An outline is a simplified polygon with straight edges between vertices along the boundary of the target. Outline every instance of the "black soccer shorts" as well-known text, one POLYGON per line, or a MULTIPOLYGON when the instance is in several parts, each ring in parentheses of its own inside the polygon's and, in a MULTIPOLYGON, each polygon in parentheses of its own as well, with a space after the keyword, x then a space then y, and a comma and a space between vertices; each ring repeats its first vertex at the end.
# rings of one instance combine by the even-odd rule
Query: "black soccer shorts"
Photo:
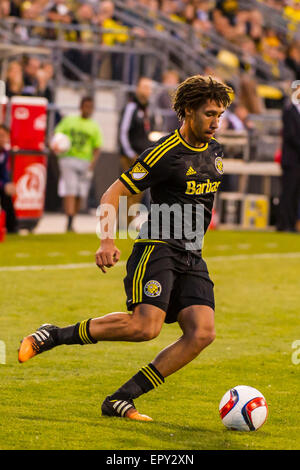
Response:
POLYGON ((127 262, 127 274, 123 281, 127 297, 127 310, 133 310, 134 306, 141 303, 155 305, 166 312, 166 323, 176 322, 178 314, 182 309, 191 305, 205 305, 215 309, 214 292, 214 285, 209 276, 206 264, 202 258, 198 258, 189 252, 176 250, 164 242, 136 241, 133 250, 127 262))

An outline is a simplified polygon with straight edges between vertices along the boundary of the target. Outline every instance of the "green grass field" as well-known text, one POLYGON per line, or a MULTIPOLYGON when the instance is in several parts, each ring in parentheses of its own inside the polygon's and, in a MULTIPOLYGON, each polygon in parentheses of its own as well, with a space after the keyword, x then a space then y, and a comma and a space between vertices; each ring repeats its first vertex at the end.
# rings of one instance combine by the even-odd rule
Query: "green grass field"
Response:
POLYGON ((0 275, 1 289, 0 340, 6 344, 6 364, 0 364, 0 449, 136 449, 168 450, 179 449, 300 449, 299 365, 292 362, 293 342, 300 339, 299 315, 300 299, 300 236, 295 234, 226 232, 219 231, 207 233, 203 254, 215 285, 217 339, 203 353, 188 366, 167 379, 165 385, 137 399, 138 409, 155 420, 150 423, 137 423, 116 418, 101 418, 100 406, 104 397, 116 389, 142 366, 150 362, 157 353, 181 334, 178 325, 165 325, 159 337, 148 343, 101 343, 89 346, 62 346, 20 365, 17 360, 17 351, 20 339, 44 322, 65 326, 86 318, 126 309, 122 280, 125 272, 125 261, 131 249, 132 241, 118 242, 122 252, 121 263, 104 275, 93 263, 98 241, 95 235, 51 235, 9 236, 0 246, 0 275), (240 433, 226 430, 219 417, 218 406, 222 395, 230 388, 240 384, 255 386, 264 394, 269 406, 268 420, 258 432, 240 433), (62 269, 62 264, 79 264, 69 269, 62 269))

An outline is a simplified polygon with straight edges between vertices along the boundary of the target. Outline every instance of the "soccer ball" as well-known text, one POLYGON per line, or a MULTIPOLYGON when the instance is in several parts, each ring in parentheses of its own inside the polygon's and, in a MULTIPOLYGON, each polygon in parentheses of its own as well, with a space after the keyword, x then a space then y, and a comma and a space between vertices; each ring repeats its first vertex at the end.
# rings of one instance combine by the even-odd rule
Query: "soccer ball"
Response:
POLYGON ((227 391, 222 398, 219 405, 219 412, 223 423, 228 429, 242 431, 254 431, 260 428, 266 420, 268 413, 268 407, 264 396, 256 389, 252 387, 243 385, 239 385, 227 391))
POLYGON ((70 148, 71 144, 70 140, 68 136, 62 133, 56 133, 52 138, 50 144, 51 149, 56 153, 63 153, 67 152, 70 148))

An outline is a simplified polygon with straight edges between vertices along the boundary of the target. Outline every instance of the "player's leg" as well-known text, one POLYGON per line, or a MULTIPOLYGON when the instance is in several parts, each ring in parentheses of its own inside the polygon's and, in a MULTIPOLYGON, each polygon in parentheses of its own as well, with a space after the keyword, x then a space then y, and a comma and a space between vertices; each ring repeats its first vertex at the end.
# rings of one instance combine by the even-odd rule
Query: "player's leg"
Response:
MULTIPOLYGON (((161 312, 160 321, 164 322, 174 279, 174 275, 172 269, 170 269, 170 251, 168 247, 160 244, 142 244, 136 243, 132 254, 127 263, 127 275, 124 281, 125 288, 127 296, 127 303, 128 309, 134 308, 134 313, 137 308, 154 308, 161 312)), ((127 413, 136 412, 133 408, 133 399, 137 398, 141 395, 148 392, 159 385, 164 383, 164 378, 154 365, 150 363, 141 368, 135 375, 112 394, 105 399, 102 405, 102 414, 110 416, 130 417, 127 413)), ((147 335, 154 336, 151 332, 153 329, 150 324, 147 335)))
POLYGON ((199 355, 201 351, 209 345, 215 339, 214 315, 214 311, 211 307, 204 305, 192 305, 181 310, 178 317, 178 322, 184 334, 179 339, 159 353, 152 363, 160 372, 165 377, 169 376, 186 365, 199 355))
POLYGON ((66 195, 63 200, 64 210, 65 213, 67 217, 67 231, 72 231, 73 229, 73 221, 74 217, 76 214, 76 197, 73 195, 66 195))
POLYGON ((166 314, 163 310, 155 306, 148 304, 139 304, 135 306, 132 314, 124 313, 113 313, 97 318, 91 320, 90 322, 89 331, 92 338, 98 341, 122 341, 139 342, 151 340, 157 336, 161 330, 166 314))
POLYGON ((121 341, 138 342, 151 340, 158 335, 164 322, 165 316, 165 312, 157 307, 149 305, 139 304, 134 309, 133 314, 125 313, 111 313, 98 318, 85 320, 69 326, 61 328, 57 326, 47 324, 40 327, 37 331, 26 337, 22 340, 19 351, 19 362, 23 363, 40 353, 44 352, 60 345, 91 344, 101 341, 121 341))
MULTIPOLYGON (((113 400, 118 401, 116 406, 126 407, 130 401, 164 383, 165 378, 183 367, 197 357, 201 351, 211 343, 215 337, 214 318, 214 301, 213 284, 209 277, 205 262, 197 259, 193 261, 188 272, 184 272, 174 277, 172 271, 167 269, 156 273, 155 258, 155 252, 147 272, 152 280, 147 282, 147 277, 143 280, 143 296, 142 301, 146 301, 147 295, 160 294, 151 300, 161 299, 168 304, 165 321, 169 323, 178 321, 183 333, 179 339, 159 353, 151 363, 144 367, 124 385, 113 394, 106 398, 102 406, 112 405, 113 400), (168 290, 170 297, 165 296, 168 290), (154 289, 160 285, 160 289, 154 289)), ((177 270, 185 259, 177 256, 177 270)), ((156 251, 161 257, 166 251, 163 247, 156 251)), ((131 296, 130 289, 128 295, 131 296)))
POLYGON ((131 417, 130 413, 134 413, 134 419, 145 420, 149 420, 144 415, 140 415, 134 407, 133 400, 164 383, 164 379, 186 365, 199 355, 200 352, 212 342, 215 336, 214 323, 214 312, 212 308, 205 305, 193 305, 184 309, 179 313, 178 320, 180 326, 184 334, 175 342, 161 351, 151 363, 143 367, 127 382, 114 393, 106 398, 102 405, 102 414, 111 416, 131 417))
POLYGON ((76 158, 72 157, 65 157, 59 159, 60 179, 59 188, 60 186, 60 192, 63 197, 63 204, 64 212, 67 217, 67 224, 66 231, 73 231, 73 219, 77 212, 76 201, 78 190, 78 179, 77 166, 76 158))
MULTIPOLYGON (((19 351, 19 362, 24 362, 40 353, 62 344, 87 344, 99 341, 127 341, 138 342, 151 340, 159 334, 165 318, 165 312, 157 307, 145 304, 140 304, 134 307, 133 314, 123 313, 113 313, 97 318, 81 322, 65 328, 59 328, 53 325, 42 326, 34 333, 23 339, 19 351)), ((163 378, 153 365, 149 364, 141 369, 137 374, 112 395, 106 398, 102 406, 102 414, 109 416, 127 417, 134 420, 143 421, 151 421, 150 417, 140 414, 135 408, 132 397, 137 397, 153 388, 153 384, 163 383, 163 378)))

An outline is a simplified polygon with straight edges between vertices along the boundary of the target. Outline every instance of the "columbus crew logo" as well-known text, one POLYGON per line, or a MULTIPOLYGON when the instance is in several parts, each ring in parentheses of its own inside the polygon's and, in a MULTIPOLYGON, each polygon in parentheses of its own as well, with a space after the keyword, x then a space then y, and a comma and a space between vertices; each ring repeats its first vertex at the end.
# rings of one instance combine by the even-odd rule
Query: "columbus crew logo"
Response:
POLYGON ((136 163, 130 173, 132 177, 132 179, 136 180, 140 180, 144 178, 148 173, 148 172, 140 163, 136 163))
POLYGON ((160 295, 161 293, 162 288, 160 283, 158 281, 154 280, 150 280, 145 284, 144 291, 145 295, 149 296, 150 297, 156 297, 160 295))
POLYGON ((224 172, 224 170, 223 161, 221 157, 217 157, 215 160, 215 166, 218 172, 218 173, 223 174, 224 172))

